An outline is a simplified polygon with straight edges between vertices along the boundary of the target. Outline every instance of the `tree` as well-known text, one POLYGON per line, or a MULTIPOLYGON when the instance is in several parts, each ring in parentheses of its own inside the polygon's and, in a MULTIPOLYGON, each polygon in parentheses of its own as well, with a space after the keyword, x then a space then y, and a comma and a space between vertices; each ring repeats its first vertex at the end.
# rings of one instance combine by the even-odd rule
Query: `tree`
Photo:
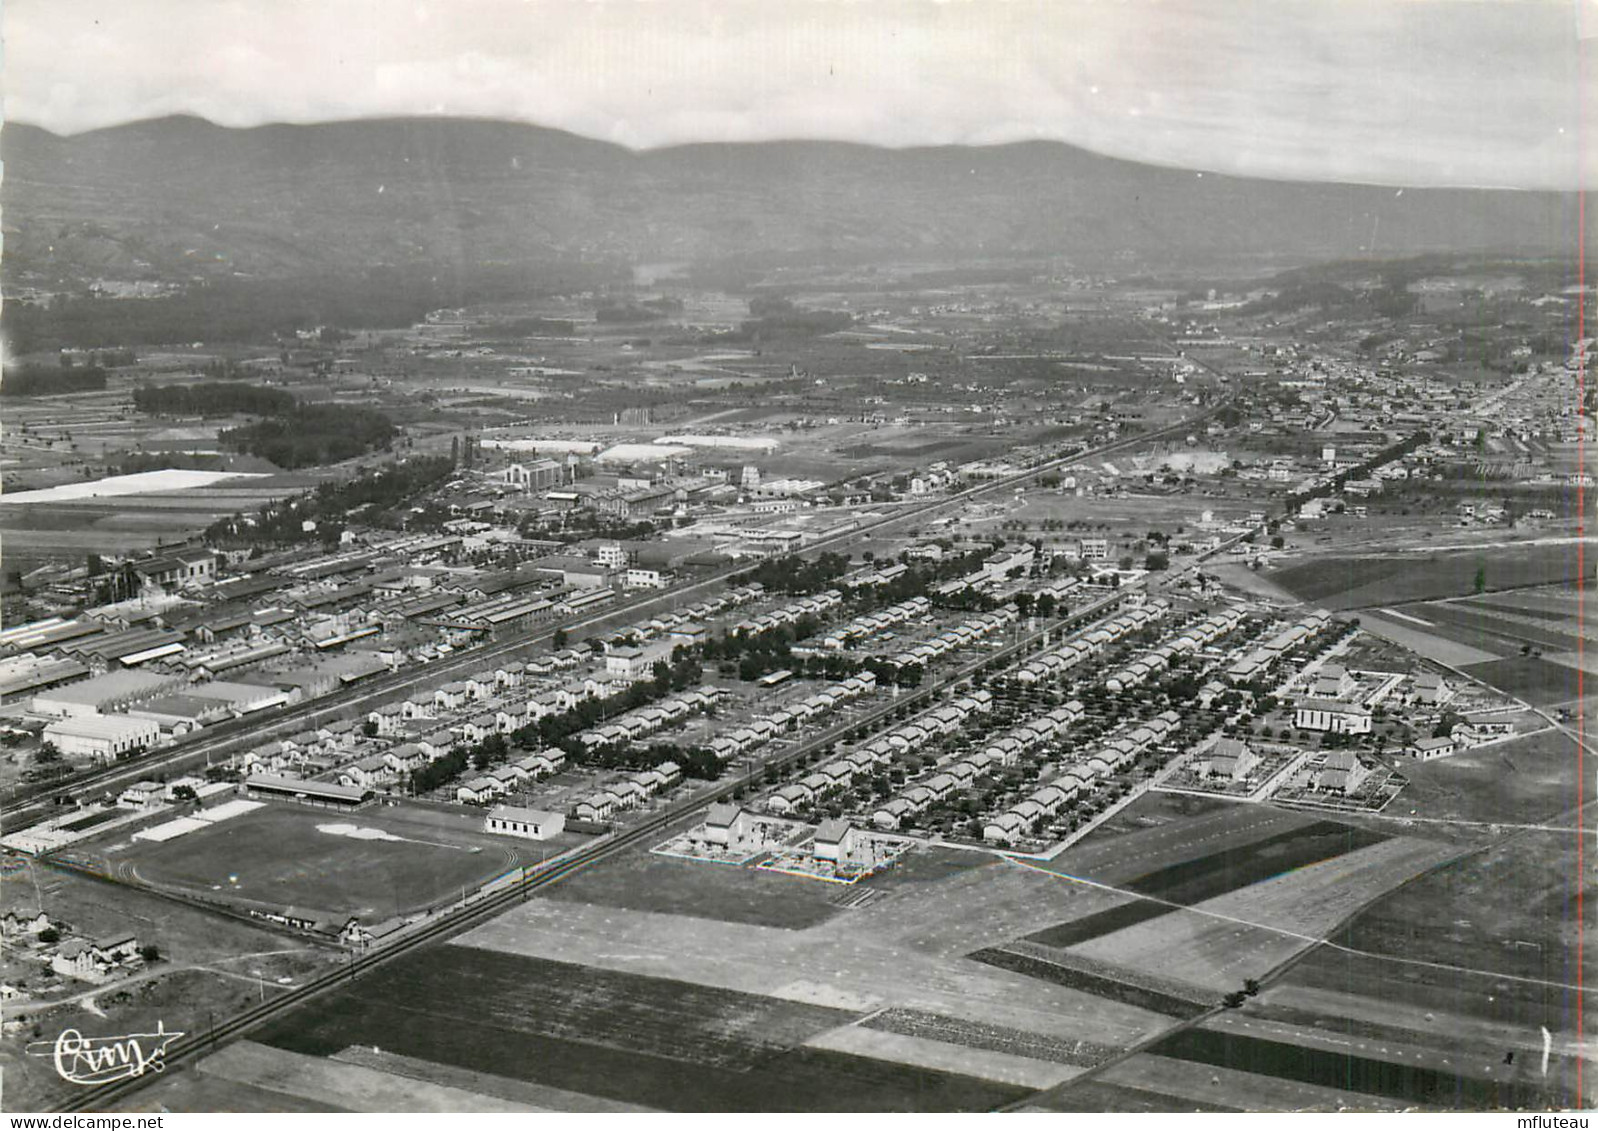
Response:
POLYGON ((59 930, 53 927, 45 927, 37 936, 38 940, 42 943, 49 945, 59 942, 61 936, 59 930))
POLYGON ((567 630, 563 628, 557 628, 554 632, 551 639, 551 646, 556 649, 562 649, 566 647, 569 639, 567 630))
POLYGON ((196 791, 192 786, 186 785, 177 785, 172 792, 172 796, 175 801, 195 801, 199 799, 196 791))
POLYGON ((364 736, 369 738, 378 736, 379 727, 378 723, 374 720, 369 718, 362 723, 362 732, 364 736))
POLYGON ((1473 584, 1474 590, 1478 594, 1484 592, 1486 585, 1486 575, 1485 566, 1480 566, 1476 571, 1473 584))
POLYGON ((147 963, 153 963, 159 960, 161 956, 159 949, 155 944, 151 943, 139 947, 138 952, 141 958, 147 963))
POLYGON ((52 742, 44 742, 40 747, 34 759, 37 764, 47 764, 57 762, 61 760, 60 750, 52 742))

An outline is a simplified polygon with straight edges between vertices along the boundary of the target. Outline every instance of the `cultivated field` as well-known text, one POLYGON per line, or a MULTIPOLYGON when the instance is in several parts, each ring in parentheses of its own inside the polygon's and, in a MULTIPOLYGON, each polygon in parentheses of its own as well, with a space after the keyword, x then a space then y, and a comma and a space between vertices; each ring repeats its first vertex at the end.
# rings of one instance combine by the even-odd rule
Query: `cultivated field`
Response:
POLYGON ((1545 706, 1573 701, 1582 694, 1582 676, 1578 669, 1535 656, 1515 656, 1511 658, 1464 666, 1463 671, 1497 689, 1520 698, 1534 706, 1545 706))
POLYGON ((1492 1110, 1563 1106, 1569 1095, 1529 1077, 1525 1066, 1509 1066, 1444 1064, 1441 1052, 1428 1056, 1411 1049, 1408 1057, 1377 1040, 1343 1039, 1334 1043, 1311 1031, 1223 1017, 1200 1028, 1185 1030, 1163 1040, 1149 1050, 1153 1055, 1354 1094, 1353 1103, 1365 1109, 1373 1106, 1364 1097, 1443 1109, 1492 1110))
POLYGON ((1375 895, 1443 859, 1451 849, 1435 842, 1396 837, 1235 890, 1186 909, 1099 936, 1075 948, 1082 955, 1225 992, 1240 987, 1246 978, 1259 977, 1318 938, 1375 895))
POLYGON ((1038 986, 1027 979, 966 961, 965 954, 1063 918, 1062 906, 1079 901, 1096 904, 1101 897, 1085 889, 1067 890, 1052 877, 999 865, 957 876, 914 899, 882 898, 819 927, 797 931, 538 900, 464 936, 467 944, 550 958, 576 952, 602 968, 684 979, 706 985, 860 1010, 897 1006, 1055 1035, 1090 1039, 1106 1045, 1123 1045, 1158 1026, 1155 1016, 1067 990, 1038 986))
MULTIPOLYGON (((1428 1009, 1492 1019, 1534 1031, 1544 1025, 1554 1032, 1574 1032, 1577 937, 1577 893, 1583 886, 1591 897, 1593 885, 1577 876, 1575 833, 1530 833, 1467 856, 1382 898, 1336 935, 1335 940, 1352 951, 1319 952, 1294 971, 1288 982, 1346 991, 1354 984, 1373 997, 1416 1003, 1428 1009), (1369 983, 1351 983, 1345 979, 1354 971, 1369 983), (1390 956, 1397 961, 1377 961, 1365 955, 1390 956)), ((1583 1022, 1592 1033, 1598 1021, 1588 1013, 1583 1022)))
POLYGON ((1356 557, 1326 556, 1288 566, 1272 574, 1270 579, 1304 599, 1335 610, 1366 608, 1470 595, 1475 592, 1479 572, 1488 591, 1573 581, 1576 573, 1575 546, 1566 543, 1496 546, 1491 548, 1430 552, 1400 552, 1356 557))
POLYGON ((1434 661, 1456 667, 1494 661, 1506 654, 1507 649, 1490 650, 1437 634, 1433 622, 1420 620, 1411 614, 1378 615, 1369 611, 1361 611, 1360 618, 1362 630, 1434 661))
POLYGON ((856 1013, 706 987, 686 982, 545 962, 499 952, 452 946, 407 958, 318 1007, 267 1028, 261 1041, 294 1052, 329 1058, 352 1046, 378 1044, 405 1057, 581 1094, 676 1110, 980 1110, 1024 1096, 1026 1088, 800 1045, 803 1040, 856 1019, 856 1013))

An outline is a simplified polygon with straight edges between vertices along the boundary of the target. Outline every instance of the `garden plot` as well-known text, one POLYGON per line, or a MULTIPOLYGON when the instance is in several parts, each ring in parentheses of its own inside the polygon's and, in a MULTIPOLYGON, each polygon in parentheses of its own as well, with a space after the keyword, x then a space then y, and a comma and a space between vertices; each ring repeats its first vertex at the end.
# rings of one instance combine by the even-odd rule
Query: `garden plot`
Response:
POLYGON ((758 869, 835 883, 854 884, 893 866, 920 843, 912 839, 860 832, 855 834, 850 859, 840 861, 816 856, 814 838, 809 838, 796 845, 780 849, 756 865, 758 869))
POLYGON ((742 866, 768 853, 794 848, 811 834, 813 828, 800 822, 767 816, 761 816, 750 819, 748 834, 737 843, 713 840, 703 822, 651 849, 652 853, 686 860, 742 866))

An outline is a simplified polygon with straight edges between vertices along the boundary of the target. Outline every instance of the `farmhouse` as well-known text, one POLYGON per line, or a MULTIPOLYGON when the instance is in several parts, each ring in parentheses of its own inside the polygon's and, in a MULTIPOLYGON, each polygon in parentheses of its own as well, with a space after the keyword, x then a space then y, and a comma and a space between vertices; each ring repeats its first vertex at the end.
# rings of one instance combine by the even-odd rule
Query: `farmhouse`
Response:
POLYGON ((566 819, 564 815, 535 809, 506 806, 497 806, 488 812, 485 822, 486 832, 520 837, 540 841, 552 838, 564 830, 566 819))

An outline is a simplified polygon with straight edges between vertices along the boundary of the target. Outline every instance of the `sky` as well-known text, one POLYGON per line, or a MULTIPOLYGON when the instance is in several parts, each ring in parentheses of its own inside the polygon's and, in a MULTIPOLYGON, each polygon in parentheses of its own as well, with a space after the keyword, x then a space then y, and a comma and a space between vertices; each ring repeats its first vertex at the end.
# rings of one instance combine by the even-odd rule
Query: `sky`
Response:
POLYGON ((1 20, 5 116, 65 134, 178 112, 233 126, 418 114, 504 118, 551 126, 639 149, 686 142, 815 138, 898 146, 1055 139, 1119 157, 1243 175, 1388 184, 1570 189, 1598 184, 1598 0, 5 0, 1 20))

